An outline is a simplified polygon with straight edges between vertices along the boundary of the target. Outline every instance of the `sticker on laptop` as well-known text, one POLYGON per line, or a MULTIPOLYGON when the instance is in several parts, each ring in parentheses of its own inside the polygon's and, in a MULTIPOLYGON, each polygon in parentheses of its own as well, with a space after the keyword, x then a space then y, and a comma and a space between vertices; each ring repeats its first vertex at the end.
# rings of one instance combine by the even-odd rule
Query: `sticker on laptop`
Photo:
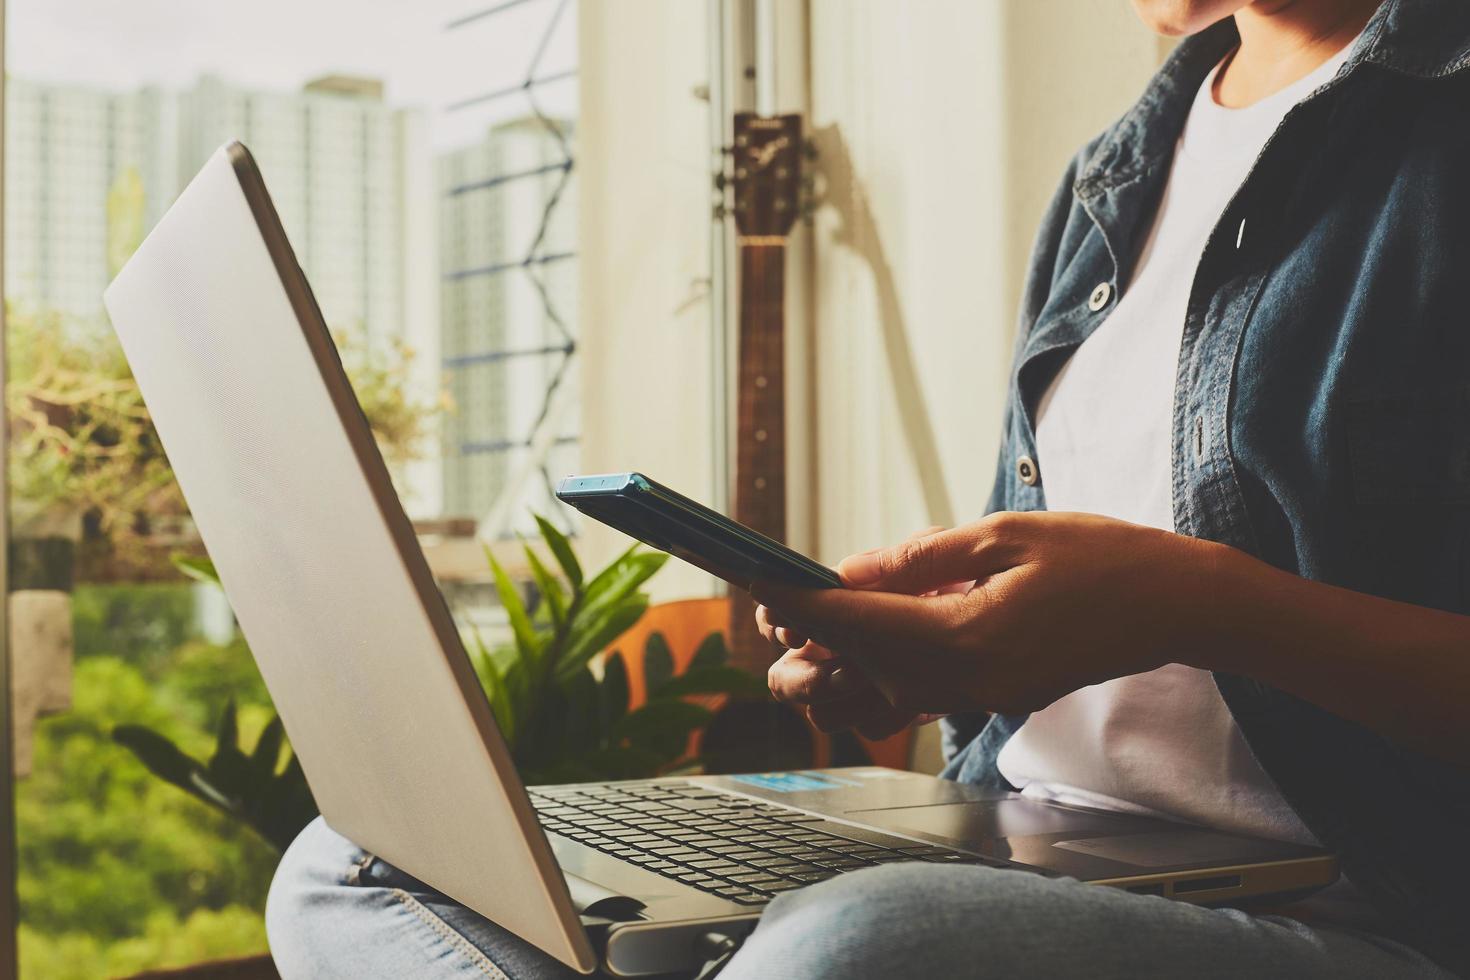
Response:
POLYGON ((828 790, 857 786, 862 784, 838 778, 826 773, 808 772, 786 772, 748 775, 737 775, 729 778, 766 790, 777 792, 794 792, 828 790))

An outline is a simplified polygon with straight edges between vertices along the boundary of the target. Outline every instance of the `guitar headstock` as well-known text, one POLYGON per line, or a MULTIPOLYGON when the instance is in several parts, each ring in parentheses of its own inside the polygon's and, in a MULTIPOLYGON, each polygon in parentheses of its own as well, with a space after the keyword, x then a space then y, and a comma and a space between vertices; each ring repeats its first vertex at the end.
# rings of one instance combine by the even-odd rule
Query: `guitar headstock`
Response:
POLYGON ((735 114, 732 158, 734 200, 731 208, 739 235, 786 237, 799 214, 802 189, 801 165, 803 154, 801 118, 797 113, 764 118, 750 111, 735 114))

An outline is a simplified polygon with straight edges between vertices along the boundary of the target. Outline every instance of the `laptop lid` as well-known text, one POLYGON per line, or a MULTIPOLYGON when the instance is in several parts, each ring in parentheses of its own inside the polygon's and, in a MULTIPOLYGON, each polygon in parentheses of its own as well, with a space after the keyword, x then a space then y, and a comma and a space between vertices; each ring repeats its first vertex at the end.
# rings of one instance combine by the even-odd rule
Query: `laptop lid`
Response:
POLYGON ((233 142, 214 154, 107 289, 106 305, 187 502, 327 823, 337 831, 579 970, 590 973, 597 961, 556 863, 338 358, 335 348, 250 153, 233 142))

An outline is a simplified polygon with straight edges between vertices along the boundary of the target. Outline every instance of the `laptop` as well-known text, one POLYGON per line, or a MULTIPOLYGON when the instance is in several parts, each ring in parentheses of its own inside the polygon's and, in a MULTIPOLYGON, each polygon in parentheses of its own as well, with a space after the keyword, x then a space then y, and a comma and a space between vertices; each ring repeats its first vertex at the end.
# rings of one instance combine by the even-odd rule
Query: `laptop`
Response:
POLYGON ((873 767, 529 787, 521 781, 337 356, 337 352, 251 156, 233 142, 216 151, 110 286, 104 299, 186 499, 327 823, 346 837, 580 971, 636 975, 691 969, 706 956, 712 935, 740 942, 774 896, 862 868, 903 860, 1010 868, 1210 905, 1307 893, 1336 879, 1336 861, 1321 850, 987 791, 921 774, 873 767))

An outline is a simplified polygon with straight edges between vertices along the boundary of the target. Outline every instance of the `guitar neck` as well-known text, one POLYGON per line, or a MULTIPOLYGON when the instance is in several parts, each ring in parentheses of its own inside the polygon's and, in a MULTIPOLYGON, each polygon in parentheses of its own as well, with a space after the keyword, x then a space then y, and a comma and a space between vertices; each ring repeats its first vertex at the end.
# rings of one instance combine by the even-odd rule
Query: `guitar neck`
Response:
MULTIPOLYGON (((764 236, 740 239, 741 266, 736 475, 734 490, 734 518, 740 523, 782 542, 786 533, 784 369, 784 237, 764 236)), ((731 654, 734 664, 762 674, 774 658, 774 651, 755 630, 752 617, 753 604, 741 593, 732 597, 731 654)))
POLYGON ((783 340, 785 239, 755 244, 741 243, 741 290, 737 422, 736 482, 734 489, 734 514, 736 521, 783 542, 786 532, 785 480, 784 344, 783 340))

